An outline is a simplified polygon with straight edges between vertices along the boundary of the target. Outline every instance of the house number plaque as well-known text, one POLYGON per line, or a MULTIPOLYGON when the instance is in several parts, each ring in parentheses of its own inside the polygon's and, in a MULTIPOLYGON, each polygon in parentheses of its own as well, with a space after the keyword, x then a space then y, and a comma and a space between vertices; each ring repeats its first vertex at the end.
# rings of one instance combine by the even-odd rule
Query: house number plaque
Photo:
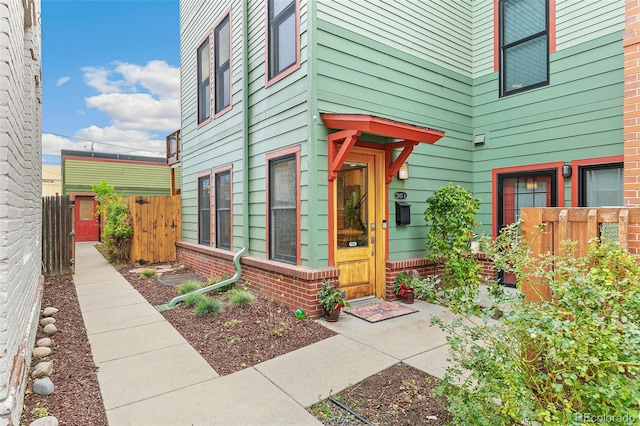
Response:
POLYGON ((397 200, 403 200, 407 198, 407 193, 405 192, 395 192, 394 194, 394 198, 397 200))

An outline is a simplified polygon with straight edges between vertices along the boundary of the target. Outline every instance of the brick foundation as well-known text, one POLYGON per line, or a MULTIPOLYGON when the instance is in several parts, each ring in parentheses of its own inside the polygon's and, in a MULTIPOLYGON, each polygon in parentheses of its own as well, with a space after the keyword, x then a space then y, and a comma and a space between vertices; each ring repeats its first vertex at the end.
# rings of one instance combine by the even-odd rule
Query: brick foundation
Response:
MULTIPOLYGON (((309 317, 316 318, 323 314, 321 306, 317 298, 317 293, 321 287, 323 278, 334 285, 338 284, 339 271, 335 268, 310 269, 245 255, 241 259, 242 275, 241 282, 253 290, 293 310, 303 308, 309 317)), ((235 274, 235 270, 232 262, 233 254, 227 251, 184 242, 177 242, 177 261, 192 268, 200 274, 209 277, 235 274)), ((393 290, 395 275, 404 270, 417 270, 420 276, 442 273, 442 266, 422 258, 386 261, 386 281, 385 300, 393 300, 397 298, 393 290)), ((482 274, 494 279, 496 275, 495 267, 481 255, 476 256, 483 266, 482 274)))

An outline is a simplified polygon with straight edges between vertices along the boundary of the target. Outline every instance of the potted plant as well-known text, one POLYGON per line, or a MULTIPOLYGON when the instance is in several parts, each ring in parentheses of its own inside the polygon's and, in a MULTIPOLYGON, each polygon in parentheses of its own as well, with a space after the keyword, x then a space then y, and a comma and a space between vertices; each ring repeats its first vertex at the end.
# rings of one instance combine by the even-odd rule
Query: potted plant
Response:
POLYGON ((338 321, 340 312, 343 307, 350 307, 350 303, 345 300, 346 292, 339 289, 339 288, 329 284, 324 278, 323 280, 321 289, 318 293, 318 298, 323 306, 327 321, 332 322, 338 321))
POLYGON ((404 303, 413 304, 415 295, 413 285, 413 279, 406 271, 402 271, 395 277, 394 286, 394 290, 396 294, 402 297, 404 303))

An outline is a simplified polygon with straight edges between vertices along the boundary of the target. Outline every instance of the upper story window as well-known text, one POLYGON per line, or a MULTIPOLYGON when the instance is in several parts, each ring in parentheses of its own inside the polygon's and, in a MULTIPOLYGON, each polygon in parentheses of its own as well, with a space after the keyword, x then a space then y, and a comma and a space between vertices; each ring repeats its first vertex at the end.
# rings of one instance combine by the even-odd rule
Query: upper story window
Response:
POLYGON ((500 0, 499 16, 500 34, 500 95, 504 96, 549 84, 549 7, 548 0, 500 0))
POLYGON ((210 118, 210 108, 211 104, 210 95, 210 59, 209 40, 207 37, 197 49, 197 90, 198 122, 199 124, 210 118))
POLYGON ((216 247, 227 249, 231 249, 231 174, 229 170, 215 174, 215 202, 216 224, 216 247))
POLYGON ((272 79, 298 64, 298 35, 297 24, 298 20, 297 13, 298 13, 296 0, 268 0, 268 79, 272 79))
POLYGON ((180 162, 180 141, 179 137, 180 133, 180 129, 171 134, 166 137, 166 157, 168 165, 172 165, 180 162))
POLYGON ((215 48, 214 51, 215 67, 214 71, 215 77, 215 97, 214 101, 215 109, 215 114, 219 113, 229 107, 231 103, 231 86, 230 63, 230 15, 227 15, 216 27, 214 31, 215 48))

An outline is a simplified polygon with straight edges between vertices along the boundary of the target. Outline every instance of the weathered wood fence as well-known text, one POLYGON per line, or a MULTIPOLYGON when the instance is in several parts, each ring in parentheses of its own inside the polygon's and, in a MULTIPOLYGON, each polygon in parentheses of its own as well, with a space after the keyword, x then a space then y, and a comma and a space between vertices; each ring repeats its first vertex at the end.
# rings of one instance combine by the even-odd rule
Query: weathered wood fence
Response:
POLYGON ((70 272, 72 267, 73 250, 74 238, 73 240, 72 207, 69 196, 51 196, 42 198, 42 274, 46 276, 51 276, 70 272))
POLYGON ((132 263, 142 265, 176 260, 176 248, 175 243, 181 239, 181 196, 132 197, 128 198, 129 208, 133 222, 133 234, 130 253, 130 259, 132 263))
MULTIPOLYGON (((640 208, 522 208, 521 212, 522 222, 522 234, 530 245, 533 257, 538 260, 541 255, 548 253, 558 253, 561 248, 561 242, 568 240, 574 241, 578 244, 572 254, 577 257, 586 256, 589 243, 594 237, 615 242, 626 250, 636 254, 640 244, 636 237, 636 231, 640 226, 640 208)), ((529 300, 551 299, 551 295, 548 288, 541 286, 533 277, 529 277, 523 284, 523 291, 529 300)))

